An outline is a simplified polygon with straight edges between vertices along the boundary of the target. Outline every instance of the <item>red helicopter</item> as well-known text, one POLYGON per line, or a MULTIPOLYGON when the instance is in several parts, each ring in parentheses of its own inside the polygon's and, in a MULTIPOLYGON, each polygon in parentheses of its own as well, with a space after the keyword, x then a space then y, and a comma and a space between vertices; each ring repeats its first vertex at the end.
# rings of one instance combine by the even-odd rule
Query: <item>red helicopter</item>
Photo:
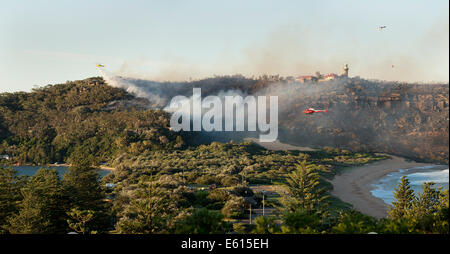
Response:
POLYGON ((307 114, 320 113, 320 112, 327 113, 328 111, 328 107, 324 110, 317 110, 313 108, 308 108, 303 111, 303 113, 307 114))

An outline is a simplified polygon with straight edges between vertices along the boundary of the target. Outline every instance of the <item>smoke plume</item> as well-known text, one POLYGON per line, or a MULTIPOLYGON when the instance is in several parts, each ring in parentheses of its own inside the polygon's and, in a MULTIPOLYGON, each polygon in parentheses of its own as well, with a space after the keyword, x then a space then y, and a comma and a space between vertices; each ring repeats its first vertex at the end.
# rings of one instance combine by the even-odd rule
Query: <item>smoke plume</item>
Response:
MULTIPOLYGON (((122 88, 138 96, 148 99, 152 107, 166 110, 172 98, 179 95, 185 96, 188 100, 192 100, 192 88, 197 87, 202 89, 202 96, 215 95, 223 99, 227 95, 278 96, 280 140, 299 145, 316 147, 329 146, 345 148, 355 150, 385 152, 415 158, 448 161, 448 143, 449 117, 448 84, 414 84, 369 80, 357 78, 340 78, 324 82, 312 82, 300 83, 277 76, 263 76, 257 79, 246 78, 240 75, 223 77, 218 77, 189 82, 162 82, 113 76, 102 70, 102 75, 109 85, 122 88), (310 107, 320 109, 329 108, 328 113, 303 114, 303 110, 310 107)), ((240 139, 249 136, 255 137, 254 133, 224 132, 203 133, 212 140, 240 139)))

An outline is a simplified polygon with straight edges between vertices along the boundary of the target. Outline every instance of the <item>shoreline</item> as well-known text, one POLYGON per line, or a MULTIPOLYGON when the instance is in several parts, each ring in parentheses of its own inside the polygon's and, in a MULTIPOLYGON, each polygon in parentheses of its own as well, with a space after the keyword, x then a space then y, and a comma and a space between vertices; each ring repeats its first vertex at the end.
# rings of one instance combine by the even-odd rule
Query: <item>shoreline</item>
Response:
POLYGON ((391 158, 384 160, 375 162, 362 166, 352 167, 345 170, 340 174, 336 175, 333 180, 329 181, 332 183, 333 187, 331 194, 352 205, 353 208, 365 214, 378 218, 385 218, 388 214, 389 205, 385 203, 382 199, 372 195, 371 191, 375 188, 374 184, 378 183, 379 180, 391 173, 398 172, 402 169, 406 169, 424 166, 438 166, 435 164, 415 162, 398 156, 388 155, 391 158))
POLYGON ((308 147, 304 147, 292 145, 284 143, 282 143, 277 139, 276 141, 272 142, 261 142, 256 138, 244 138, 244 141, 251 141, 263 147, 268 150, 287 150, 306 151, 317 151, 317 149, 315 149, 308 147))
MULTIPOLYGON (((384 218, 388 215, 388 211, 389 205, 385 203, 382 199, 375 196, 371 193, 377 183, 384 177, 391 173, 398 172, 402 169, 409 169, 408 172, 411 173, 421 170, 410 169, 412 168, 426 166, 439 166, 440 164, 421 162, 417 162, 407 158, 381 153, 390 157, 388 159, 377 161, 361 166, 348 167, 334 177, 330 182, 334 189, 329 193, 337 197, 343 201, 352 205, 356 210, 379 219, 384 218)), ((317 151, 309 147, 303 147, 282 143, 278 140, 270 143, 263 143, 255 138, 245 138, 244 140, 254 142, 269 150, 287 150, 310 151, 317 151)))
MULTIPOLYGON (((97 165, 97 168, 108 171, 114 171, 115 169, 115 168, 103 165, 99 165, 98 167, 97 165)), ((64 163, 60 164, 49 164, 46 166, 57 166, 55 167, 61 166, 66 167, 70 167, 73 165, 69 164, 64 163)))

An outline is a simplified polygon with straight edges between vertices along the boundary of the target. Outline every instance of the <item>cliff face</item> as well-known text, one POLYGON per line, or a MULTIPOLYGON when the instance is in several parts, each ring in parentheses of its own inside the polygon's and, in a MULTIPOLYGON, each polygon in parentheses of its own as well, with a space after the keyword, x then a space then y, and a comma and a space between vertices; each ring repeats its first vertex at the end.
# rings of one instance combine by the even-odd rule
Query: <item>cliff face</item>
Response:
POLYGON ((449 84, 434 84, 430 85, 408 84, 369 81, 358 79, 347 79, 323 83, 298 84, 286 86, 281 89, 274 87, 268 90, 268 93, 279 95, 280 107, 280 139, 304 145, 327 145, 355 150, 374 151, 396 154, 408 157, 443 162, 448 162, 449 156, 449 84), (308 107, 329 107, 328 114, 317 113, 312 115, 306 115, 301 112, 308 107))

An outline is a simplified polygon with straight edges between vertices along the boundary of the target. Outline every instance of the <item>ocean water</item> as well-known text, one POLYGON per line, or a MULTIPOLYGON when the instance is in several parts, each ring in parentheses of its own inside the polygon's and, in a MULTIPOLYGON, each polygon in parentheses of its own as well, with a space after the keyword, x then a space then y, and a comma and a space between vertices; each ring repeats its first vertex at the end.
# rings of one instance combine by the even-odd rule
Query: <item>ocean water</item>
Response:
MULTIPOLYGON (((39 169, 44 168, 56 169, 56 170, 61 177, 66 172, 68 167, 64 166, 51 166, 47 167, 39 166, 13 166, 13 168, 17 171, 18 175, 26 175, 31 176, 35 174, 39 169)), ((105 170, 99 170, 99 173, 101 177, 102 177, 109 173, 109 171, 105 170)))
POLYGON ((437 190, 440 186, 444 189, 449 189, 449 169, 444 166, 434 166, 425 166, 406 169, 401 169, 397 172, 392 173, 387 175, 381 179, 376 183, 371 191, 372 195, 381 199, 386 203, 390 205, 394 200, 394 193, 395 189, 399 183, 402 176, 406 175, 409 181, 411 186, 415 193, 421 193, 422 189, 421 186, 426 182, 433 182, 436 184, 434 186, 437 190))

